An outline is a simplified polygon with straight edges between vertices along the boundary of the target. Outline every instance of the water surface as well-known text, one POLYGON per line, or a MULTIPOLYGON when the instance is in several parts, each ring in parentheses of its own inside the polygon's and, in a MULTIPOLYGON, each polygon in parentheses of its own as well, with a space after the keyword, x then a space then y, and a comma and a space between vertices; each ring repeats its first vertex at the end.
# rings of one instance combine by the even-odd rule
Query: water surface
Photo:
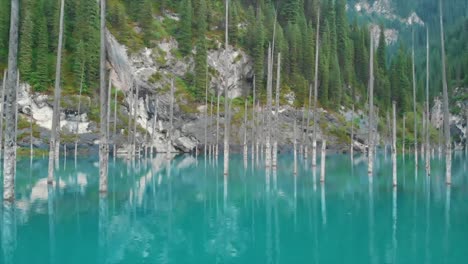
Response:
POLYGON ((266 172, 263 165, 253 165, 249 159, 246 167, 241 156, 233 155, 230 164, 229 177, 223 177, 222 156, 217 163, 203 157, 179 156, 169 162, 163 155, 130 163, 124 159, 111 160, 109 171, 109 192, 106 197, 98 193, 98 157, 80 157, 76 164, 73 159, 61 160, 54 187, 46 184, 48 159, 20 160, 17 166, 16 191, 17 203, 3 205, 1 213, 1 242, 0 263, 336 263, 462 263, 466 261, 468 245, 468 157, 456 152, 453 159, 453 184, 448 188, 444 183, 444 163, 435 156, 432 162, 432 176, 427 177, 422 166, 416 171, 413 156, 399 157, 398 189, 391 188, 391 156, 379 155, 376 161, 376 173, 371 184, 367 175, 366 157, 355 156, 353 163, 346 155, 327 156, 325 184, 320 184, 319 170, 315 173, 310 167, 310 160, 298 159, 298 176, 293 176, 293 159, 291 155, 280 155, 277 171, 266 172))

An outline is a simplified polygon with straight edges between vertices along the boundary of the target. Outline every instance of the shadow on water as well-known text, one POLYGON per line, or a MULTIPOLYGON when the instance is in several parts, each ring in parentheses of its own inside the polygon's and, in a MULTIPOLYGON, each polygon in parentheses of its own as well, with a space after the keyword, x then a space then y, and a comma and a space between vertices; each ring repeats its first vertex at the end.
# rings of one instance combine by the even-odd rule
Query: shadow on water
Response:
POLYGON ((231 155, 229 175, 223 175, 223 164, 209 157, 184 155, 168 158, 164 155, 138 160, 117 159, 109 164, 109 193, 105 195, 98 193, 98 157, 70 158, 57 169, 55 185, 47 185, 47 158, 41 158, 18 160, 16 184, 16 203, 3 203, 1 210, 1 263, 301 263, 458 263, 464 259, 468 245, 467 206, 468 194, 467 155, 455 153, 453 161, 453 182, 450 188, 444 184, 444 161, 433 158, 431 176, 427 178, 422 161, 416 171, 414 159, 410 154, 398 157, 398 188, 392 188, 391 159, 385 159, 383 154, 377 154, 374 177, 368 181, 366 156, 327 155, 326 182, 320 183, 320 158, 316 168, 312 168, 310 159, 297 156, 297 175, 294 174, 294 159, 292 155, 278 155, 278 168, 266 171, 262 158, 245 161, 241 155, 231 155))

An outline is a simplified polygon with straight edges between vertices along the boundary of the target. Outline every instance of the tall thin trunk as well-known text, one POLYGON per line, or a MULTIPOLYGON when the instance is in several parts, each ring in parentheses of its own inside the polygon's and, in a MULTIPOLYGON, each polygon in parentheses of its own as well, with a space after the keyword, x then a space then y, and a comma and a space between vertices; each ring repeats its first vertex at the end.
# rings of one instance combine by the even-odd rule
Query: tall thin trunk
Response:
POLYGON ((131 86, 128 98, 129 109, 128 110, 128 122, 127 133, 128 131, 127 140, 127 148, 128 146, 127 154, 127 158, 129 159, 131 155, 131 145, 132 139, 131 135, 132 119, 132 115, 134 100, 134 89, 135 85, 133 81, 131 86))
POLYGON ((217 109, 216 116, 217 114, 216 121, 216 138, 215 155, 216 159, 218 158, 219 150, 219 128, 220 108, 220 92, 218 89, 217 94, 217 109))
POLYGON ((445 51, 444 30, 442 14, 442 2, 443 1, 439 0, 440 12, 440 22, 441 32, 440 36, 442 53, 441 61, 442 59, 442 65, 443 87, 443 101, 444 111, 443 118, 445 141, 446 168, 446 183, 450 185, 451 183, 451 147, 450 136, 449 117, 448 96, 447 77, 446 72, 445 51))
POLYGON ((99 154, 99 191, 102 193, 107 193, 108 187, 108 144, 108 101, 108 86, 106 86, 106 56, 105 35, 106 17, 105 19, 106 11, 106 0, 100 0, 101 6, 101 11, 100 15, 101 19, 100 24, 100 89, 100 131, 99 154))
POLYGON ((416 81, 415 68, 415 64, 414 59, 415 61, 414 52, 414 31, 413 33, 412 56, 412 76, 413 82, 412 80, 413 90, 413 104, 414 124, 414 145, 415 163, 416 169, 418 165, 418 151, 417 132, 417 121, 416 102, 416 81))
POLYGON ((152 125, 151 141, 150 148, 151 146, 150 154, 152 158, 154 150, 154 149, 153 145, 155 140, 155 128, 157 120, 157 112, 158 104, 158 100, 156 97, 155 102, 155 110, 152 125))
POLYGON ((370 60, 369 64, 370 66, 369 77, 370 75, 369 82, 369 129, 368 134, 369 132, 369 136, 368 143, 369 141, 368 152, 368 172, 369 176, 372 176, 373 172, 374 147, 374 137, 373 133, 374 128, 373 124, 374 118, 373 92, 374 86, 374 71, 373 67, 374 57, 374 43, 372 35, 371 34, 370 43, 370 60))
POLYGON ((279 109, 280 93, 281 61, 281 53, 278 53, 277 69, 277 73, 275 101, 276 104, 275 109, 275 125, 274 123, 275 129, 274 127, 275 133, 273 147, 273 167, 277 166, 278 143, 279 135, 280 135, 279 130, 279 109))
POLYGON ((272 59, 271 46, 269 46, 268 49, 268 62, 267 67, 268 71, 267 78, 267 114, 266 119, 267 117, 267 122, 266 127, 267 125, 265 148, 266 146, 265 159, 265 163, 267 168, 271 166, 271 123, 272 101, 272 63, 273 65, 272 59))
POLYGON ((306 158, 308 155, 309 138, 310 128, 310 109, 312 102, 312 84, 309 84, 309 93, 307 111, 307 115, 306 134, 305 153, 306 158))
POLYGON ((403 133, 402 150, 403 158, 404 160, 405 150, 406 134, 406 114, 403 114, 403 133))
POLYGON ((316 37, 315 54, 315 59, 314 82, 314 93, 313 116, 313 125, 312 148, 312 167, 316 168, 316 163, 317 141, 317 108, 318 86, 318 65, 319 61, 320 37, 319 30, 320 32, 320 8, 318 8, 317 21, 316 37))
MULTIPOLYGON (((15 136, 15 142, 17 142, 17 138, 18 132, 17 134, 18 128, 18 121, 19 117, 18 104, 16 104, 15 111, 15 136)), ((14 175, 16 175, 16 170, 17 162, 16 164, 17 156, 17 150, 18 146, 16 143, 14 150, 14 158, 15 162, 14 167, 14 175)), ((16 93, 16 98, 20 98, 18 96, 18 91, 20 87, 20 75, 18 71, 17 76, 17 81, 16 88, 17 86, 16 93)))
POLYGON ((49 157, 48 182, 50 185, 53 181, 54 175, 54 160, 56 156, 56 146, 58 135, 57 136, 58 128, 57 130, 60 114, 57 112, 59 111, 60 95, 61 70, 61 66, 63 33, 64 5, 64 0, 61 0, 59 30, 58 49, 57 53, 56 70, 55 80, 54 99, 54 109, 52 122, 49 157))
POLYGON ((4 111, 4 107, 5 101, 4 103, 5 94, 5 90, 7 75, 7 70, 4 71, 4 72, 2 89, 0 101, 0 159, 3 155, 2 147, 3 143, 3 129, 4 111))
MULTIPOLYGON (((228 87, 227 78, 225 81, 225 87, 224 91, 225 95, 225 119, 224 142, 224 175, 228 175, 229 167, 229 136, 230 130, 229 132, 230 121, 229 112, 230 112, 228 100, 228 87)), ((227 52, 229 43, 228 41, 229 37, 228 36, 229 14, 228 12, 229 8, 229 0, 226 0, 225 3, 226 12, 225 17, 225 52, 227 52)))
POLYGON ((293 154, 294 158, 293 171, 294 175, 297 175, 297 147, 296 130, 297 130, 296 125, 296 119, 294 116, 293 133, 293 154))
POLYGON ((256 96, 256 92, 255 77, 254 75, 253 86, 253 93, 252 112, 252 117, 251 128, 252 132, 251 143, 251 149, 252 161, 256 160, 255 159, 255 147, 256 127, 255 112, 256 96))
MULTIPOLYGON (((145 159, 148 155, 148 151, 149 137, 149 120, 150 122, 149 115, 147 119, 146 118, 145 133, 145 141, 144 139, 145 145, 145 159)), ((149 112, 149 96, 146 96, 146 111, 149 112)))
POLYGON ((392 154, 392 160, 393 168, 392 166, 393 178, 393 185, 394 187, 397 186, 397 169, 396 150, 396 104, 394 101, 392 105, 393 114, 392 133, 392 146, 391 150, 392 154))
POLYGON ((208 129, 208 80, 207 82, 208 76, 208 66, 206 67, 205 86, 205 124, 204 138, 205 136, 204 145, 204 154, 206 160, 207 151, 207 147, 208 137, 207 133, 208 129))
POLYGON ((353 159, 354 153, 354 113, 355 109, 354 104, 352 104, 352 108, 351 123, 351 136, 350 141, 351 139, 350 148, 350 155, 351 159, 353 159))
POLYGON ((117 154, 117 146, 116 142, 117 138, 117 89, 115 90, 114 99, 114 112, 113 129, 113 154, 114 162, 117 154))
POLYGON ((322 141, 321 156, 321 176, 320 181, 323 183, 325 180, 325 175, 326 157, 326 140, 324 140, 322 141))
POLYGON ((78 133, 79 135, 79 123, 81 120, 81 100, 83 84, 84 70, 84 66, 83 64, 82 69, 80 83, 79 97, 78 102, 77 120, 76 124, 75 139, 75 150, 74 148, 75 162, 77 158, 77 147, 79 139, 78 133))
POLYGON ((111 102, 112 83, 111 81, 110 74, 109 72, 108 86, 107 93, 107 102, 106 107, 107 111, 106 122, 107 123, 106 127, 107 131, 106 130, 107 137, 107 141, 109 144, 110 140, 110 118, 111 108, 110 110, 111 102))
POLYGON ((259 129, 259 120, 257 119, 261 119, 260 120, 261 123, 262 114, 260 106, 260 100, 258 100, 256 109, 259 110, 258 116, 257 116, 258 118, 256 118, 255 131, 256 132, 255 137, 255 141, 256 147, 255 145, 256 151, 255 149, 256 155, 255 153, 257 163, 258 163, 259 157, 260 141, 259 136, 259 132, 261 132, 262 128, 261 126, 259 129))
POLYGON ((429 60, 429 30, 430 29, 426 28, 426 171, 427 175, 431 175, 430 154, 430 150, 431 148, 429 139, 430 137, 430 120, 429 101, 429 79, 430 79, 429 75, 430 71, 429 60))
POLYGON ((244 161, 248 160, 247 159, 248 154, 247 137, 248 130, 247 127, 247 99, 245 99, 244 104, 245 104, 244 111, 244 132, 243 149, 243 153, 244 161))
POLYGON ((171 152, 172 142, 172 134, 173 116, 174 97, 174 81, 172 78, 171 82, 170 99, 170 121, 168 133, 168 143, 166 152, 167 154, 168 159, 169 157, 171 152))
POLYGON ((303 105, 302 114, 302 119, 300 128, 301 132, 300 130, 301 139, 300 148, 299 152, 301 156, 304 154, 304 150, 305 136, 304 128, 305 124, 305 105, 303 105))
MULTIPOLYGON (((132 142, 132 148, 131 146, 132 156, 135 157, 137 155, 136 150, 136 138, 138 119, 139 99, 139 93, 140 85, 137 84, 136 88, 136 92, 134 102, 134 112, 133 123, 132 142)), ((138 155, 140 154, 138 151, 138 155)))
MULTIPOLYGON (((30 157, 31 161, 32 161, 34 153, 33 146, 33 111, 32 104, 32 100, 31 98, 30 105, 30 119, 29 117, 30 125, 30 157)), ((33 95, 32 92, 32 88, 31 91, 31 96, 33 95)))

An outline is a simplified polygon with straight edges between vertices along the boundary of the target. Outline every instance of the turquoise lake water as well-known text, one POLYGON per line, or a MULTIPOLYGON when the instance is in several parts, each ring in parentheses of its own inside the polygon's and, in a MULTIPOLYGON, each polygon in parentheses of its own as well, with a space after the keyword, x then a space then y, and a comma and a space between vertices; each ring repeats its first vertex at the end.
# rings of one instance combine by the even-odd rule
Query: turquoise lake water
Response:
POLYGON ((277 171, 265 172, 263 164, 252 166, 250 158, 245 169, 241 155, 232 155, 229 176, 224 178, 222 156, 218 164, 203 157, 179 156, 169 162, 163 155, 130 163, 123 159, 111 160, 109 171, 109 193, 105 196, 99 195, 97 157, 81 157, 76 164, 73 159, 61 160, 54 187, 46 184, 48 159, 20 160, 17 165, 16 200, 14 204, 3 204, 0 214, 1 242, 0 263, 299 263, 466 263, 468 251, 468 158, 464 153, 455 153, 453 159, 453 182, 451 187, 445 186, 443 162, 434 156, 431 177, 426 177, 421 160, 419 170, 415 170, 414 156, 399 157, 398 189, 391 188, 391 156, 379 155, 376 161, 375 175, 371 184, 368 179, 366 157, 356 156, 353 164, 347 155, 327 155, 325 184, 319 184, 319 169, 314 177, 309 161, 298 159, 298 176, 293 176, 293 159, 291 155, 279 155, 277 171))

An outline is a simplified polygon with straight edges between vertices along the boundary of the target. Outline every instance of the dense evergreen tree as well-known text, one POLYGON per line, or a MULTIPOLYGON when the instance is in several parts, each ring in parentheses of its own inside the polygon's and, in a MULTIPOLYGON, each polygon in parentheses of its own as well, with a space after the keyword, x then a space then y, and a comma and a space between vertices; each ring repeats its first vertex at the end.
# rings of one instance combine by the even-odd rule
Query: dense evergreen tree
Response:
POLYGON ((192 49, 192 7, 191 0, 185 0, 181 2, 180 9, 180 25, 178 33, 179 49, 183 55, 189 54, 192 49))
POLYGON ((20 74, 25 80, 30 80, 32 68, 33 58, 33 51, 32 47, 33 43, 33 31, 34 26, 32 18, 32 14, 31 1, 22 1, 23 14, 23 18, 21 22, 20 29, 20 35, 19 58, 19 68, 20 74))

